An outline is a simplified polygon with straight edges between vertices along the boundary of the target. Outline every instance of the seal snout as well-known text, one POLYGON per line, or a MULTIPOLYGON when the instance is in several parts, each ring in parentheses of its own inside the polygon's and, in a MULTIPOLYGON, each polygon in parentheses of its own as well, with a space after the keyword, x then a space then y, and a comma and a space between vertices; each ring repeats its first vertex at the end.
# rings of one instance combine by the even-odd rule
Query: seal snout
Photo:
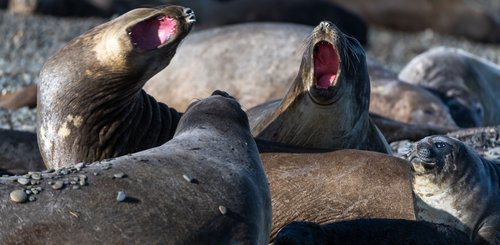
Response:
POLYGON ((190 8, 184 8, 183 13, 184 13, 184 17, 187 23, 191 23, 196 22, 196 17, 194 11, 190 8))

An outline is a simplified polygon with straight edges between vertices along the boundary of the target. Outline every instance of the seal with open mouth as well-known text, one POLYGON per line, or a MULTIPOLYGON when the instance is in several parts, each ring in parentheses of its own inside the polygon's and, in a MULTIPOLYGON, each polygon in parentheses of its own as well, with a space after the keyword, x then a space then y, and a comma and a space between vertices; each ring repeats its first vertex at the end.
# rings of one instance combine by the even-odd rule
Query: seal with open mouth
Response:
POLYGON ((413 173, 413 187, 416 198, 416 214, 418 220, 445 224, 465 232, 475 244, 498 244, 500 231, 500 194, 499 185, 500 167, 499 163, 487 160, 480 157, 471 149, 461 142, 446 136, 431 136, 423 139, 415 144, 409 157, 413 173))
POLYGON ((91 162, 135 152, 157 146, 172 138, 180 116, 178 112, 158 102, 141 89, 147 80, 168 65, 182 39, 188 34, 195 20, 194 12, 190 9, 178 6, 168 6, 161 8, 142 8, 133 10, 111 21, 96 27, 85 34, 74 39, 48 60, 42 69, 40 76, 38 95, 37 130, 40 150, 45 163, 49 168, 57 168, 69 164, 80 162, 91 162))
POLYGON ((354 39, 345 35, 329 22, 323 21, 313 30, 309 44, 304 54, 298 75, 283 99, 263 104, 248 110, 249 119, 253 135, 257 138, 276 142, 305 147, 330 148, 347 148, 377 151, 385 153, 390 152, 387 142, 375 125, 371 121, 368 113, 370 97, 370 83, 367 71, 365 55, 361 45, 354 39))

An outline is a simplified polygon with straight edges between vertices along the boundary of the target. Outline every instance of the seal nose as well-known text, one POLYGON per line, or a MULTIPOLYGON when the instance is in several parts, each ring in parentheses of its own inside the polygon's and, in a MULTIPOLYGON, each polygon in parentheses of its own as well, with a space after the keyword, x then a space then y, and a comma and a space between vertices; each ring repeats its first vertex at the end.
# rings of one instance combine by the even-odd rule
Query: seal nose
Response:
POLYGON ((327 29, 331 27, 332 27, 333 24, 331 22, 327 21, 322 21, 320 24, 321 29, 327 29))
POLYGON ((435 156, 434 152, 430 147, 428 144, 424 144, 420 143, 418 144, 417 145, 417 154, 420 158, 429 159, 435 156))
POLYGON ((190 23, 195 22, 196 22, 196 19, 194 11, 190 8, 184 8, 184 16, 186 20, 186 22, 190 23))

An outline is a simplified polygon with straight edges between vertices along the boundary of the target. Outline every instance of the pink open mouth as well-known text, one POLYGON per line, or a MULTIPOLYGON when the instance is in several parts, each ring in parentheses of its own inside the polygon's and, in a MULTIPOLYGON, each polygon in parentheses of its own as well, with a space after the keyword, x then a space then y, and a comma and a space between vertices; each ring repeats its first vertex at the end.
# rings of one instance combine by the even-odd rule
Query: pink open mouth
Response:
POLYGON ((146 20, 139 23, 134 26, 131 30, 129 34, 134 45, 136 47, 146 50, 152 50, 157 48, 163 44, 172 36, 176 29, 176 23, 175 19, 165 16, 158 16, 158 17, 146 20))
POLYGON ((339 70, 340 64, 340 60, 338 55, 332 44, 322 41, 315 45, 313 54, 314 60, 314 79, 316 88, 323 89, 327 89, 331 86, 335 85, 336 80, 339 70))

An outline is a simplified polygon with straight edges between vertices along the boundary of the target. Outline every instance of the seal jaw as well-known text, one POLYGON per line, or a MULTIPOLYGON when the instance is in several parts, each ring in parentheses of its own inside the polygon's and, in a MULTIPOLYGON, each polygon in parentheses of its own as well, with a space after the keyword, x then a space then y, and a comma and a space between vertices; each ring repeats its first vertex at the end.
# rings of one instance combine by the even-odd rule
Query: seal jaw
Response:
POLYGON ((336 85, 340 71, 340 59, 338 54, 338 50, 334 48, 332 44, 326 41, 321 41, 315 44, 313 53, 314 75, 314 86, 318 89, 327 89, 336 85))
POLYGON ((153 50, 160 47, 169 41, 176 30, 177 26, 177 23, 175 19, 171 17, 163 15, 160 15, 144 20, 136 24, 128 30, 128 34, 132 43, 134 48, 138 48, 144 50, 153 50))

